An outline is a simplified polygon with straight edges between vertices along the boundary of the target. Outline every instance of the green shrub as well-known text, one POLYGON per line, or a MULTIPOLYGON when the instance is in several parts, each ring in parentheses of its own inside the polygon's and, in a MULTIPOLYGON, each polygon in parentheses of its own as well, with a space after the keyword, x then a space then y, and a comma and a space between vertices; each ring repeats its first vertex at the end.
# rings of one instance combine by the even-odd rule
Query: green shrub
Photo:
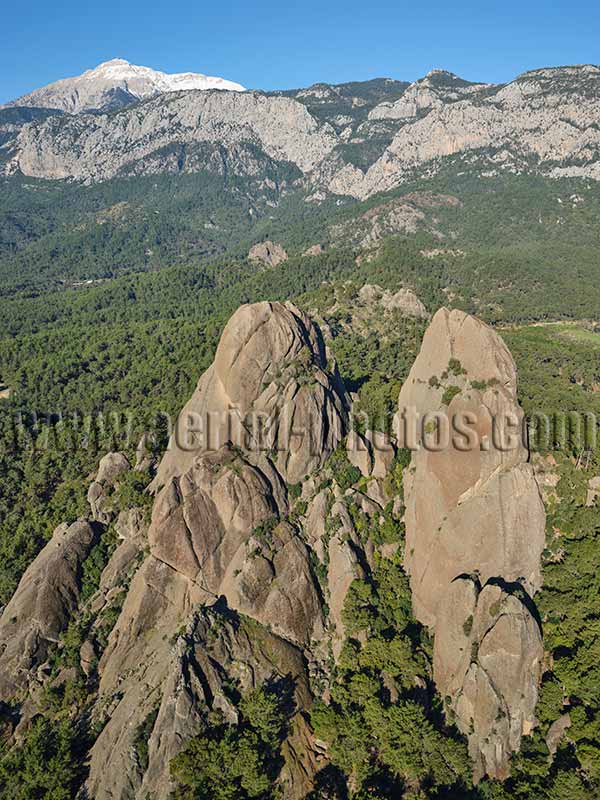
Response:
POLYGON ((351 487, 361 479, 362 475, 359 469, 351 464, 347 456, 347 452, 344 444, 341 444, 332 455, 328 461, 328 465, 332 472, 333 478, 337 483, 341 490, 344 491, 351 487))
POLYGON ((280 796, 275 782, 282 768, 281 745, 287 731, 287 713, 286 708, 289 698, 281 695, 275 687, 262 687, 254 690, 241 699, 239 706, 240 717, 238 725, 229 725, 214 719, 207 723, 204 731, 188 743, 181 753, 171 761, 171 771, 179 786, 175 797, 187 800, 249 800, 254 797, 263 800, 273 800, 280 796))
POLYGON ((0 761, 0 800, 34 800, 38 798, 45 800, 73 800, 85 775, 81 753, 86 743, 85 739, 70 720, 52 721, 44 717, 38 717, 33 723, 26 735, 22 745, 9 751, 0 761))
POLYGON ((449 406, 453 399, 456 395, 460 394, 461 390, 460 387, 453 385, 449 385, 445 390, 442 397, 442 405, 449 406))

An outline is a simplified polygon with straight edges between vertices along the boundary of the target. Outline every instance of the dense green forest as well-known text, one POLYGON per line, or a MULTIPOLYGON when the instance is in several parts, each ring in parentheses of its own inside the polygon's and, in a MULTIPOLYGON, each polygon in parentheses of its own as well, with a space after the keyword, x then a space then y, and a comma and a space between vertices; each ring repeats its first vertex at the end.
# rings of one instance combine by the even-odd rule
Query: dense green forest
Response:
POLYGON ((349 198, 328 199, 320 203, 309 202, 287 166, 276 161, 263 166, 268 179, 258 184, 250 179, 204 173, 120 178, 93 186, 12 177, 0 179, 0 296, 32 296, 86 281, 112 281, 116 276, 183 266, 184 270, 203 271, 209 259, 243 260, 253 242, 269 239, 282 243, 292 256, 317 243, 332 248, 347 244, 335 232, 347 220, 359 229, 365 226, 363 215, 381 205, 412 197, 416 193, 438 193, 456 198, 456 204, 418 207, 426 219, 410 242, 421 245, 417 250, 441 249, 436 265, 420 263, 423 271, 441 270, 447 295, 473 305, 490 318, 520 317, 529 306, 531 318, 545 314, 580 316, 598 303, 598 277, 594 267, 600 237, 596 223, 600 209, 600 189, 587 180, 553 180, 533 175, 495 175, 484 179, 475 177, 459 157, 449 160, 433 179, 416 178, 393 192, 360 203, 349 198))

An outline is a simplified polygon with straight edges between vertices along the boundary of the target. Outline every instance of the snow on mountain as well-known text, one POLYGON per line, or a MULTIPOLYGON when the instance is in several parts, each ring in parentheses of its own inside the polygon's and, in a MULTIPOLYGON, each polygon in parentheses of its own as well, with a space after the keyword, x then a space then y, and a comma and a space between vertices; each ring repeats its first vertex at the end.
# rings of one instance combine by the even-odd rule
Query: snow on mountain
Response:
POLYGON ((8 106, 24 106, 56 109, 68 113, 76 113, 93 110, 107 110, 122 107, 138 100, 169 92, 196 90, 217 90, 241 92, 246 90, 242 85, 217 77, 212 77, 194 73, 184 73, 170 74, 154 70, 148 67, 134 65, 123 59, 113 59, 83 73, 82 75, 57 81, 12 101, 8 106))

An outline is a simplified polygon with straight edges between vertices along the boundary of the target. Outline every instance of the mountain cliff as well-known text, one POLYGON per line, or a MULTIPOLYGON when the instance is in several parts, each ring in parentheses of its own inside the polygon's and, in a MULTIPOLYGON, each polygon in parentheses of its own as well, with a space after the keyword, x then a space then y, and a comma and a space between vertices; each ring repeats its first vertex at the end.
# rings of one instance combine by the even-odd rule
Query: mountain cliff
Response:
MULTIPOLYGON (((499 337, 479 321, 459 311, 441 310, 435 315, 425 335, 422 348, 400 393, 399 406, 404 413, 410 409, 423 416, 447 408, 449 420, 473 418, 478 441, 469 446, 461 439, 442 449, 421 447, 412 456, 413 473, 405 489, 407 568, 410 575, 415 615, 434 632, 434 679, 460 729, 468 738, 476 776, 508 777, 510 754, 520 747, 521 737, 535 727, 534 712, 543 659, 540 620, 531 599, 541 587, 541 555, 545 545, 545 511, 523 438, 523 414, 518 404, 516 370, 511 355, 499 337)), ((430 424, 441 426, 445 416, 430 424)))
POLYGON ((323 85, 288 93, 200 92, 192 88, 184 93, 166 94, 113 114, 58 117, 26 123, 4 146, 5 172, 45 178, 65 178, 95 182, 118 176, 206 170, 245 175, 257 170, 249 156, 253 151, 296 166, 298 182, 309 194, 323 192, 363 199, 398 186, 416 173, 434 174, 447 157, 461 157, 466 168, 482 175, 537 172, 554 177, 577 176, 598 179, 600 68, 591 65, 537 70, 525 73, 507 85, 472 84, 439 70, 410 85, 393 82, 381 84, 378 92, 355 83, 340 89, 323 85))

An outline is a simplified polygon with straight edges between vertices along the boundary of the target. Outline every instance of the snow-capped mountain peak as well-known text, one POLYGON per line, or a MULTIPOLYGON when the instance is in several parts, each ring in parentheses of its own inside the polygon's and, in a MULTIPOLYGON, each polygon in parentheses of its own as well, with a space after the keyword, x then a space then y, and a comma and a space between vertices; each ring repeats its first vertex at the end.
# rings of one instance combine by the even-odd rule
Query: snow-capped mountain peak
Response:
POLYGON ((242 85, 219 77, 213 77, 195 73, 181 73, 169 74, 146 67, 134 65, 122 58, 116 58, 102 63, 78 76, 57 81, 22 97, 14 101, 8 105, 50 108, 72 113, 94 110, 107 110, 124 106, 136 101, 168 92, 198 90, 246 91, 242 85))

